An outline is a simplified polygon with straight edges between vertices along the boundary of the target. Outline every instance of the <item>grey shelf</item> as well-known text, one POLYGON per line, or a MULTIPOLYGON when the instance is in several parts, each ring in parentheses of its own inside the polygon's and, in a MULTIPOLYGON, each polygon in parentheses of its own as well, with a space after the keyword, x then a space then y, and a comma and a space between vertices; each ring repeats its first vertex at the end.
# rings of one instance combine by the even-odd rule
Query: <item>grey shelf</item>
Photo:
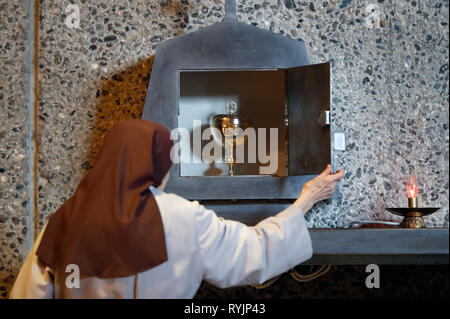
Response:
POLYGON ((321 228, 319 229, 310 229, 310 233, 313 245, 313 257, 303 264, 363 265, 374 264, 449 264, 449 230, 445 228, 407 229, 371 229, 367 228, 361 229, 331 229, 321 228))
MULTIPOLYGON (((449 228, 441 228, 412 229, 394 228, 311 228, 310 233, 313 246, 313 257, 303 264, 361 265, 376 264, 449 264, 449 228)), ((235 203, 223 201, 205 201, 205 206, 215 211, 219 216, 239 221, 250 226, 256 224, 263 219, 274 215, 289 206, 290 202, 274 202, 248 201, 235 203)))

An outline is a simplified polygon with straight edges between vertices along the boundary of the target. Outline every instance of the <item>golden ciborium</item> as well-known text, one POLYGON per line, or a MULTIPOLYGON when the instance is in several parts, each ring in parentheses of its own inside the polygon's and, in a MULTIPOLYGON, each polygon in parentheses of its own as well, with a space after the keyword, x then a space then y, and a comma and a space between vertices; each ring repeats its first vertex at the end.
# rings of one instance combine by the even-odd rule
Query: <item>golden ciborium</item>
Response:
POLYGON ((236 114, 237 108, 236 102, 230 101, 226 106, 226 110, 228 114, 217 114, 210 119, 210 125, 214 138, 217 143, 225 148, 225 157, 224 162, 229 165, 228 175, 233 176, 234 174, 234 166, 236 162, 234 155, 234 152, 237 146, 242 144, 247 140, 247 136, 243 134, 246 128, 250 127, 251 123, 250 119, 242 115, 236 114), (224 143, 222 143, 222 138, 226 139, 224 143))

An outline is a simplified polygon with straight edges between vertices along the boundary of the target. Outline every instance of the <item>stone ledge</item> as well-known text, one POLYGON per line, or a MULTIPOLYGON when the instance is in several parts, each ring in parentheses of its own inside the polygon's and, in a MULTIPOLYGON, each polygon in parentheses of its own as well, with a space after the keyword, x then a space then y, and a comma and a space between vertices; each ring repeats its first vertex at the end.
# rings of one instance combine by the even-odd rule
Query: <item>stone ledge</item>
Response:
POLYGON ((315 228, 310 230, 310 233, 313 245, 313 257, 303 264, 322 264, 345 265, 369 264, 373 263, 378 264, 449 264, 449 229, 444 228, 410 229, 337 229, 315 228))

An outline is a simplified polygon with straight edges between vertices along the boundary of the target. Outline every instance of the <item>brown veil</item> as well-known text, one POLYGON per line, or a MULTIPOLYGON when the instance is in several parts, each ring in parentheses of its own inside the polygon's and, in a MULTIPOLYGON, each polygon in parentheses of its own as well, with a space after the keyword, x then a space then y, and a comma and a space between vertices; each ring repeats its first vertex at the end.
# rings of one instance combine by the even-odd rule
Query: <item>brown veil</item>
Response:
POLYGON ((149 187, 158 187, 171 166, 170 151, 173 144, 168 130, 160 124, 142 119, 136 120, 123 120, 116 122, 106 135, 94 165, 78 186, 73 196, 64 203, 50 219, 37 252, 38 257, 43 264, 57 271, 64 271, 68 264, 78 264, 81 275, 108 278, 129 276, 149 269, 167 260, 164 231, 158 207, 149 187))

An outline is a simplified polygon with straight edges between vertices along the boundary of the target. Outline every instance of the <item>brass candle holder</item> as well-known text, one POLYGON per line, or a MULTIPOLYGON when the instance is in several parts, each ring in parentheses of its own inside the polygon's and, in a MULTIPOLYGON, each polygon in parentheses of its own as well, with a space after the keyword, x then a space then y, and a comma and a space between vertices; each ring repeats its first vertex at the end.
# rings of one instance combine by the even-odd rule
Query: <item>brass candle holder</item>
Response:
POLYGON ((426 228, 426 225, 422 217, 433 213, 440 209, 432 207, 428 208, 419 208, 417 196, 418 192, 418 187, 413 175, 411 175, 410 179, 407 185, 408 203, 408 208, 385 208, 390 212, 397 215, 404 217, 402 222, 398 225, 402 228, 426 228))
POLYGON ((417 198, 414 198, 413 202, 410 197, 408 201, 410 207, 404 208, 385 208, 390 212, 397 215, 404 217, 402 221, 399 226, 403 228, 426 228, 426 225, 422 217, 423 216, 429 215, 435 212, 441 208, 421 208, 417 207, 417 198))

